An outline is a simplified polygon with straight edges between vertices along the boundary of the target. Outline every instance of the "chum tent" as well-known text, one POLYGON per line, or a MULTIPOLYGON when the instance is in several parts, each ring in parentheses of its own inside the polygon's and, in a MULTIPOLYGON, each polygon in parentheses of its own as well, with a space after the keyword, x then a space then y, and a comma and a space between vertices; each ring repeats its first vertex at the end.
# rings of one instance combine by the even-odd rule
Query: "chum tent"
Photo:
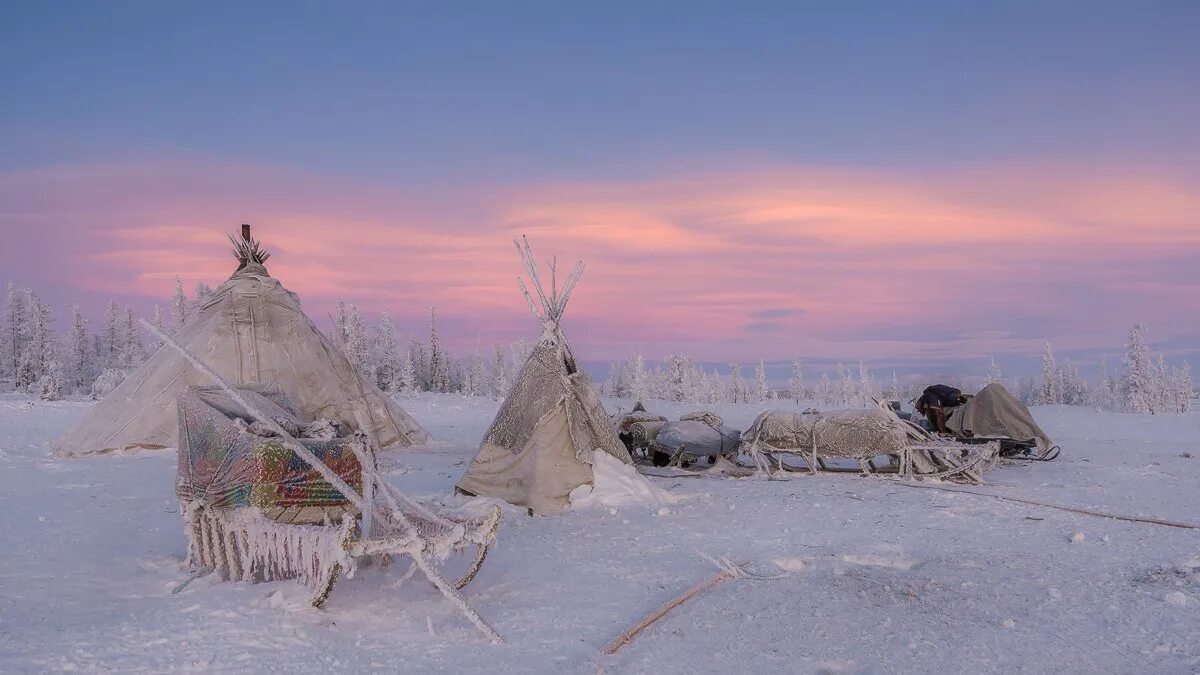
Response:
POLYGON ((518 374, 507 398, 502 404, 475 457, 457 487, 465 493, 498 498, 541 514, 558 512, 569 506, 569 493, 578 486, 593 483, 593 460, 595 452, 606 452, 626 464, 633 463, 594 390, 588 374, 579 369, 560 324, 569 297, 584 268, 579 262, 559 291, 552 262, 552 284, 549 296, 541 282, 533 253, 526 239, 515 243, 537 297, 532 295, 522 279, 517 280, 531 310, 542 324, 542 335, 518 374))
MULTIPOLYGON (((263 264, 269 256, 243 225, 241 239, 232 239, 240 267, 203 302, 197 314, 173 339, 226 380, 241 388, 280 393, 295 403, 299 416, 307 421, 325 418, 366 429, 381 447, 424 443, 430 437, 407 412, 350 364, 343 352, 315 326, 302 309, 299 298, 270 276, 263 264)), ((160 348, 56 443, 57 454, 70 456, 136 449, 155 449, 177 446, 176 398, 189 386, 208 384, 207 378, 174 349, 160 348)))

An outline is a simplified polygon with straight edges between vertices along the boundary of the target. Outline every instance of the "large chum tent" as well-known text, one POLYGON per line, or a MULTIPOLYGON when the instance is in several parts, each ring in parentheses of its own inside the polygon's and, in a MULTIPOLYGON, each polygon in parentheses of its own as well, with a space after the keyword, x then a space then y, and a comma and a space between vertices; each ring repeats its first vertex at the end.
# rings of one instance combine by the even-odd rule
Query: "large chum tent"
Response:
POLYGON ((518 281, 534 315, 542 322, 543 332, 484 438, 478 454, 457 487, 470 494, 500 498, 540 514, 557 512, 569 506, 568 494, 577 486, 592 483, 594 452, 607 452, 628 465, 632 461, 593 389, 590 379, 577 365, 560 325, 563 311, 584 266, 578 263, 560 291, 553 280, 550 295, 545 293, 529 243, 515 242, 537 296, 536 300, 522 281, 518 281))
MULTIPOLYGON (((293 402, 304 420, 327 418, 369 431, 380 446, 423 444, 429 437, 416 421, 351 365, 340 349, 321 333, 303 311, 298 298, 270 276, 263 264, 269 256, 250 235, 248 226, 243 226, 241 240, 233 240, 240 267, 200 306, 198 314, 173 339, 235 387, 280 392, 293 402)), ((150 449, 177 446, 176 398, 190 385, 208 385, 207 378, 174 349, 160 348, 57 443, 56 450, 65 456, 142 448, 150 449)))

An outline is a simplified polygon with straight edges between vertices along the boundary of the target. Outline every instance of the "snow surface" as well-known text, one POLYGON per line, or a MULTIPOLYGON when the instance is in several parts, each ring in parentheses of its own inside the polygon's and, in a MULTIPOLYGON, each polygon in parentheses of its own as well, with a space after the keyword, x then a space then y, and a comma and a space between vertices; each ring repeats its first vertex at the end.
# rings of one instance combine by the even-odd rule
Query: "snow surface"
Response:
MULTIPOLYGON (((324 611, 304 607, 307 591, 291 582, 252 585, 199 578, 174 593, 190 576, 182 564, 186 542, 172 487, 176 461, 172 451, 70 459, 53 458, 47 443, 81 417, 90 403, 0 398, 0 671, 411 672, 757 672, 1195 672, 1200 669, 1200 531, 1111 520, 969 495, 905 487, 887 479, 834 475, 779 480, 679 477, 651 479, 657 487, 683 499, 677 503, 621 505, 535 518, 507 508, 498 545, 465 595, 508 639, 503 646, 490 645, 421 577, 401 582, 406 566, 365 569, 337 586, 324 611), (729 580, 670 613, 613 657, 600 658, 602 646, 649 613, 716 571, 706 558, 735 560, 774 580, 729 580)), ((1033 414, 1065 451, 1056 463, 1020 463, 992 472, 980 490, 1126 514, 1199 523, 1200 415, 1139 417, 1066 407, 1039 407, 1033 414)), ((390 454, 384 461, 389 480, 414 496, 456 503, 450 494, 499 405, 489 399, 426 395, 403 403, 438 440, 427 447, 390 454)), ((721 405, 716 410, 731 425, 745 428, 766 405, 721 405)), ((649 407, 674 418, 696 406, 655 403, 649 407)))

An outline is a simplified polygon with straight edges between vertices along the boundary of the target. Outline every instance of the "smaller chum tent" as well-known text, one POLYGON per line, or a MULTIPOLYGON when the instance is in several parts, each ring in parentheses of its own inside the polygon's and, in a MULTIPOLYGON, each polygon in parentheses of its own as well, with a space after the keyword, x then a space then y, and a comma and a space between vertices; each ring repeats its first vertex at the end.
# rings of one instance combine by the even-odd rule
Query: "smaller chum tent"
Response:
POLYGON ((499 498, 539 514, 555 513, 569 507, 569 492, 581 485, 593 483, 594 452, 606 452, 626 464, 633 463, 597 396, 588 375, 578 367, 560 324, 565 306, 584 268, 578 262, 560 292, 556 285, 556 265, 551 263, 552 287, 549 294, 545 293, 528 240, 514 241, 537 296, 536 301, 522 279, 517 280, 531 310, 543 326, 542 336, 523 366, 458 487, 467 494, 499 498))
MULTIPOLYGON (((299 298, 270 275, 263 264, 271 256, 250 236, 249 225, 243 225, 240 241, 230 237, 240 267, 199 307, 198 314, 174 336, 174 340, 224 379, 239 388, 282 394, 295 403, 298 415, 304 421, 325 418, 365 429, 380 447, 422 444, 429 436, 411 416, 352 365, 339 348, 319 331, 302 309, 299 298)), ((176 398, 190 385, 208 385, 207 378, 174 349, 160 348, 55 444, 60 457, 137 449, 156 449, 177 446, 176 398)))
POLYGON ((1036 422, 1026 405, 1010 393, 1000 383, 990 383, 964 404, 953 409, 946 422, 947 428, 959 438, 998 439, 1009 439, 1022 443, 1035 443, 1038 455, 1044 457, 1049 453, 1054 444, 1036 422))

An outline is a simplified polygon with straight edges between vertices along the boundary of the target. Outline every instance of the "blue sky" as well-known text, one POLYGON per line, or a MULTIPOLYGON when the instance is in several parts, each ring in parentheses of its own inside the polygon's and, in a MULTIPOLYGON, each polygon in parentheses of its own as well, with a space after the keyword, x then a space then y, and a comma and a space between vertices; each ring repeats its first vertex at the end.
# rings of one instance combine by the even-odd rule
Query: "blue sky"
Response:
POLYGON ((604 359, 639 348, 652 357, 682 348, 710 361, 736 356, 907 359, 928 363, 1035 354, 1045 339, 1082 356, 1119 343, 1130 322, 1147 320, 1161 347, 1181 356, 1197 350, 1196 260, 1200 243, 1200 2, 642 3, 289 3, 49 2, 0 6, 0 200, 0 228, 14 233, 0 258, 13 280, 38 289, 53 301, 118 299, 143 311, 170 294, 173 275, 216 284, 224 272, 223 233, 251 219, 316 314, 346 295, 418 327, 433 302, 469 343, 510 339, 527 321, 512 285, 511 235, 534 232, 545 250, 590 260, 573 319, 587 329, 582 341, 604 359), (345 258, 331 265, 316 244, 333 228, 345 258), (428 260, 468 261, 468 272, 441 276, 428 260), (945 279, 928 298, 924 279, 945 279), (971 302, 969 317, 950 310, 971 302))

